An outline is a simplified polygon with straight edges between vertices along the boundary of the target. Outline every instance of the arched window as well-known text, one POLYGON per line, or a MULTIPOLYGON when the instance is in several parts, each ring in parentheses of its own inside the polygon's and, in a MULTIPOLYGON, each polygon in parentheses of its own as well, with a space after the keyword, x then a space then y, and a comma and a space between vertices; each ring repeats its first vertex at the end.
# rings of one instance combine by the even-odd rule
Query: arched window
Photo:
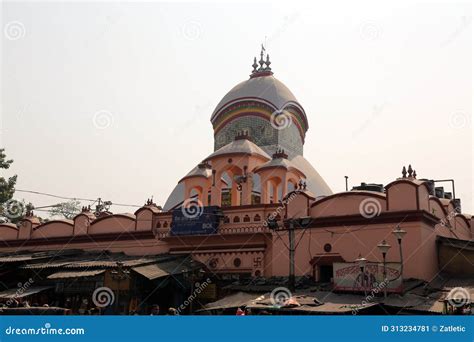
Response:
POLYGON ((221 195, 221 205, 224 206, 231 206, 232 204, 232 183, 233 181, 230 175, 226 172, 224 172, 221 177, 222 186, 221 195))
POLYGON ((261 177, 257 174, 253 173, 251 179, 252 183, 252 187, 251 204, 259 204, 262 202, 261 197, 262 190, 261 177))
POLYGON ((296 187, 294 183, 290 181, 289 183, 288 181, 287 192, 288 193, 289 193, 297 189, 296 188, 296 187))

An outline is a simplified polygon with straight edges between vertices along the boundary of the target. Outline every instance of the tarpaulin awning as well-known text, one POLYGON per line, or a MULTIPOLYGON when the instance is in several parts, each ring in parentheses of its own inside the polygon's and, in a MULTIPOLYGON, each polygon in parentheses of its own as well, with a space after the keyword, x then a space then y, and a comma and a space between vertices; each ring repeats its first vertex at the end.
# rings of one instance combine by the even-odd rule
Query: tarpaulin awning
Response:
POLYGON ((76 271, 68 271, 53 273, 46 278, 51 279, 59 279, 76 278, 91 277, 99 275, 104 273, 106 271, 102 269, 103 270, 96 270, 76 271))
POLYGON ((197 268, 203 265, 194 261, 194 265, 191 265, 190 259, 178 259, 167 261, 159 263, 145 265, 141 266, 134 267, 131 269, 142 275, 150 280, 152 280, 164 277, 171 275, 181 274, 197 268))
POLYGON ((0 298, 5 299, 23 298, 43 291, 52 288, 52 286, 39 286, 35 287, 31 287, 24 289, 20 288, 10 289, 0 292, 0 298))
POLYGON ((242 292, 238 292, 227 296, 214 302, 206 304, 204 308, 198 311, 204 311, 225 309, 236 308, 246 306, 256 300, 262 297, 260 294, 242 292))
POLYGON ((150 280, 161 278, 170 275, 176 274, 182 272, 181 268, 179 268, 180 262, 173 261, 175 262, 171 262, 160 264, 152 264, 133 268, 134 271, 142 275, 150 280))

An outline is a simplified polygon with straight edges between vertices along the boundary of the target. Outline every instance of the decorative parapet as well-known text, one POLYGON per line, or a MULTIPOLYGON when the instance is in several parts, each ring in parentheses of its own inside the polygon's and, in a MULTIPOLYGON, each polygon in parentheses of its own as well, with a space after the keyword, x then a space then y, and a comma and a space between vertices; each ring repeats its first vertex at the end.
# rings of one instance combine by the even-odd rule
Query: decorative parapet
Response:
MULTIPOLYGON (((240 206, 223 208, 223 218, 220 223, 217 234, 223 235, 238 234, 245 234, 270 233, 271 231, 264 223, 267 218, 271 216, 281 220, 284 215, 284 208, 277 204, 263 205, 240 206)), ((171 232, 172 214, 170 211, 165 213, 161 213, 155 216, 156 225, 154 226, 153 231, 157 239, 166 239, 172 237, 171 232)))

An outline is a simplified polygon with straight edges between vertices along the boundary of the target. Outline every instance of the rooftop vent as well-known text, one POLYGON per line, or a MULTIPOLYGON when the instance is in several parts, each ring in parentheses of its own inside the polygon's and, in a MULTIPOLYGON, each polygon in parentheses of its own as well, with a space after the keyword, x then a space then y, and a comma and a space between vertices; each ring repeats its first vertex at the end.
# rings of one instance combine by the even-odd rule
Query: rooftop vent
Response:
POLYGON ((461 206, 461 199, 457 198, 456 198, 452 201, 454 201, 455 211, 458 213, 462 213, 461 206))
POLYGON ((384 192, 384 188, 383 184, 367 183, 362 182, 360 186, 354 186, 352 189, 353 191, 356 190, 379 192, 383 193, 384 192))
POLYGON ((444 187, 435 187, 435 196, 439 198, 444 198, 444 187))
POLYGON ((429 190, 429 194, 434 196, 435 194, 435 185, 434 180, 424 179, 420 179, 421 181, 425 181, 427 183, 429 190))

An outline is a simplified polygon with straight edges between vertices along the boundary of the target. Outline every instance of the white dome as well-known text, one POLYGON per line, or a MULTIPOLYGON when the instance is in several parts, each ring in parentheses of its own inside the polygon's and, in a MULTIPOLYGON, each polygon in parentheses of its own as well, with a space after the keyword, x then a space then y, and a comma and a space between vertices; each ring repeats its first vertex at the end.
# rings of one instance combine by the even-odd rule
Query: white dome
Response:
POLYGON ((283 109, 287 103, 298 103, 292 92, 281 82, 272 75, 265 76, 253 77, 236 85, 225 95, 216 107, 211 117, 211 121, 213 121, 217 113, 234 102, 246 99, 262 100, 272 105, 277 109, 283 109))
POLYGON ((292 164, 302 171, 306 176, 306 181, 308 189, 317 197, 322 196, 327 196, 333 193, 327 184, 324 180, 312 165, 302 156, 298 155, 291 159, 292 164))

